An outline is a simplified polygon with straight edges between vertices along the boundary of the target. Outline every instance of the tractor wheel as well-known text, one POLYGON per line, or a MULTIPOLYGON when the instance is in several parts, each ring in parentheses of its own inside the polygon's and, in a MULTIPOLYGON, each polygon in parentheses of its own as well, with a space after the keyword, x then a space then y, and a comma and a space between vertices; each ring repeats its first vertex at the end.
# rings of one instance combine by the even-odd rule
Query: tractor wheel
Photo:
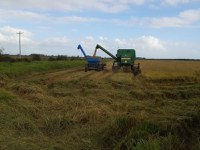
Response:
POLYGON ((98 72, 101 71, 101 67, 99 66, 97 69, 98 72))
POLYGON ((98 72, 102 70, 102 65, 100 64, 99 63, 96 70, 98 71, 98 72))
POLYGON ((85 68, 85 72, 89 71, 88 70, 88 65, 86 65, 85 68))
POLYGON ((113 72, 117 72, 119 69, 118 63, 115 61, 113 63, 112 70, 113 72))
POLYGON ((104 69, 105 64, 101 64, 101 71, 105 70, 104 69))

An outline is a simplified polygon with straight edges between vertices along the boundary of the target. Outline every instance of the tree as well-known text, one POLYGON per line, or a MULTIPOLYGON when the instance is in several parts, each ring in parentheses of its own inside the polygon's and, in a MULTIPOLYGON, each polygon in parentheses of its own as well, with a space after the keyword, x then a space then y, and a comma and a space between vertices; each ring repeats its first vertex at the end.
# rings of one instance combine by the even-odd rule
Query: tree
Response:
POLYGON ((4 48, 0 48, 0 55, 2 55, 4 50, 4 48))
POLYGON ((40 61, 41 59, 41 55, 39 54, 32 54, 29 56, 31 56, 33 61, 40 61))

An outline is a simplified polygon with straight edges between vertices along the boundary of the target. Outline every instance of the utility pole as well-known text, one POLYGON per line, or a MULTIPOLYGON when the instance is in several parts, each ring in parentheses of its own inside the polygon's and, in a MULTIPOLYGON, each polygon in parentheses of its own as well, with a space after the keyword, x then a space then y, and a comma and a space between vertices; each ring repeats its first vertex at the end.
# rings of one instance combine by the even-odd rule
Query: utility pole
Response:
POLYGON ((19 34, 19 55, 21 59, 21 34, 22 34, 24 33, 20 31, 16 34, 19 34))

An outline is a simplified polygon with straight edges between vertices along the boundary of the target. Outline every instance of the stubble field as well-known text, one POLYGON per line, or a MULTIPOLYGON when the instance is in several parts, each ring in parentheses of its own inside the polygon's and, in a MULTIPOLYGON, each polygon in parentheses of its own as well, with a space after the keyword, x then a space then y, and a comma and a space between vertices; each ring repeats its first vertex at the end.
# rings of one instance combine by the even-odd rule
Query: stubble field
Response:
POLYGON ((120 71, 116 73, 111 72, 111 62, 108 62, 107 70, 100 72, 92 71, 84 72, 84 61, 43 62, 15 63, 0 63, 0 149, 5 150, 50 149, 54 150, 67 149, 80 149, 84 150, 103 149, 107 150, 116 149, 132 149, 137 150, 150 149, 176 149, 185 150, 192 149, 196 150, 200 149, 200 61, 183 61, 161 60, 138 60, 141 66, 142 74, 137 76, 132 75, 131 72, 124 72, 120 71))

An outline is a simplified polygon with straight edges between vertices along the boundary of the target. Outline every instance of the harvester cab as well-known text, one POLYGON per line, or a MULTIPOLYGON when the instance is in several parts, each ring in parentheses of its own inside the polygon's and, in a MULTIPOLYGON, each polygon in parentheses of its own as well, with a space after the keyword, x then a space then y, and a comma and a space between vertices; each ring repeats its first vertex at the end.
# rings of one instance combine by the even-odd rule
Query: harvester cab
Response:
POLYGON ((124 49, 126 50, 122 49, 119 49, 117 52, 117 58, 120 59, 120 63, 123 65, 128 65, 132 63, 132 60, 134 60, 135 54, 135 50, 131 49, 124 49))
POLYGON ((134 63, 136 59, 136 54, 134 49, 118 49, 117 52, 116 56, 115 56, 108 51, 100 45, 98 43, 97 45, 93 56, 95 56, 97 51, 97 49, 101 49, 103 51, 107 54, 114 59, 113 65, 112 68, 113 72, 115 72, 121 68, 123 68, 124 71, 129 70, 129 67, 135 76, 136 75, 140 73, 141 73, 140 66, 140 64, 136 64, 134 63))
POLYGON ((77 48, 78 49, 80 49, 83 54, 85 58, 87 63, 85 65, 85 72, 89 71, 90 70, 95 70, 100 71, 105 69, 106 65, 105 63, 102 63, 101 58, 97 57, 95 57, 87 56, 81 45, 79 44, 77 48))

